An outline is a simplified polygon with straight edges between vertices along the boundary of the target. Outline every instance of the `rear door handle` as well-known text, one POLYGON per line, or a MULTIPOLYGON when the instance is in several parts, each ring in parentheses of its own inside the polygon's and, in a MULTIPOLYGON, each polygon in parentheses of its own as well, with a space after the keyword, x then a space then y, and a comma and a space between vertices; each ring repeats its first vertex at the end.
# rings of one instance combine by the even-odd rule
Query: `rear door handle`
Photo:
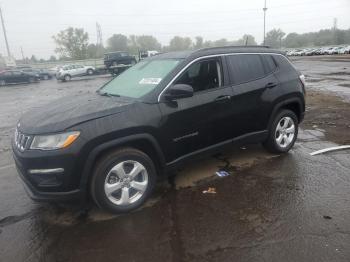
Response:
POLYGON ((277 83, 273 82, 268 82, 270 83, 266 84, 265 88, 272 88, 277 86, 277 83))
POLYGON ((223 101, 231 99, 231 96, 229 95, 220 95, 222 96, 218 96, 214 101, 223 101))

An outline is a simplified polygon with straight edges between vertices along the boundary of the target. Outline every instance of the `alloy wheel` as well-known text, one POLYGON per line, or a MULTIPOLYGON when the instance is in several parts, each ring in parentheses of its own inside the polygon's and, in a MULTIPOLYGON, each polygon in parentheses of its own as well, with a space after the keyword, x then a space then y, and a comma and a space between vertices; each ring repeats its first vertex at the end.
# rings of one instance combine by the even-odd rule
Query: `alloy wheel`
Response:
POLYGON ((285 148, 289 146, 293 141, 295 134, 296 128, 295 130, 295 125, 294 120, 290 117, 286 116, 288 117, 283 117, 278 123, 276 127, 275 134, 275 140, 278 145, 282 148, 285 148))
POLYGON ((119 163, 111 168, 106 177, 104 185, 104 190, 107 197, 113 204, 120 206, 126 206, 130 204, 134 203, 140 199, 143 195, 148 187, 149 177, 146 168, 139 162, 132 160, 128 160, 119 163))

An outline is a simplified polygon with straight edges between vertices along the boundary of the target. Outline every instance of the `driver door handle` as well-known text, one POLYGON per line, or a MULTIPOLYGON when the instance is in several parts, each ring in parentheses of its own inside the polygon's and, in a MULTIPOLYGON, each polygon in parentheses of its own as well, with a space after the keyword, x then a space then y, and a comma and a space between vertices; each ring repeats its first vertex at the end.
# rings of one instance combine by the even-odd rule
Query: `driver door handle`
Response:
POLYGON ((229 95, 220 95, 222 96, 218 96, 214 101, 223 101, 231 99, 231 96, 229 95))

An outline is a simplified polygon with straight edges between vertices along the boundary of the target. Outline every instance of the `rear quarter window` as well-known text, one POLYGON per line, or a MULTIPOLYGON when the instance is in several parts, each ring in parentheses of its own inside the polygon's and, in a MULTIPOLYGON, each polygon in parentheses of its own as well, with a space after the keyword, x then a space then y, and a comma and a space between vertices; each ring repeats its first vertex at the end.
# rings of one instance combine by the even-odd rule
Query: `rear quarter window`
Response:
POLYGON ((279 69, 280 69, 284 72, 297 72, 297 71, 288 58, 282 55, 274 55, 273 57, 279 69))
POLYGON ((263 55, 262 56, 263 60, 266 73, 269 74, 275 71, 277 67, 276 63, 273 57, 272 56, 272 55, 265 54, 263 55))
POLYGON ((261 78, 265 76, 265 72, 263 63, 260 55, 256 54, 246 54, 242 55, 232 55, 228 56, 228 64, 230 72, 231 80, 234 84, 239 84, 255 80, 261 78))

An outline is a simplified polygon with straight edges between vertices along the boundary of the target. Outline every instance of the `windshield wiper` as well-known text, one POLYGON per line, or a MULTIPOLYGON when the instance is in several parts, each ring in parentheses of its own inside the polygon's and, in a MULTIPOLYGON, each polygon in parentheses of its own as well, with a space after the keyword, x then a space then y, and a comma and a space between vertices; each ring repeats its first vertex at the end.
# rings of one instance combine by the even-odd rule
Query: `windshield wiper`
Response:
POLYGON ((120 95, 116 94, 114 94, 106 92, 97 91, 97 93, 101 95, 101 96, 114 97, 120 97, 120 95))

